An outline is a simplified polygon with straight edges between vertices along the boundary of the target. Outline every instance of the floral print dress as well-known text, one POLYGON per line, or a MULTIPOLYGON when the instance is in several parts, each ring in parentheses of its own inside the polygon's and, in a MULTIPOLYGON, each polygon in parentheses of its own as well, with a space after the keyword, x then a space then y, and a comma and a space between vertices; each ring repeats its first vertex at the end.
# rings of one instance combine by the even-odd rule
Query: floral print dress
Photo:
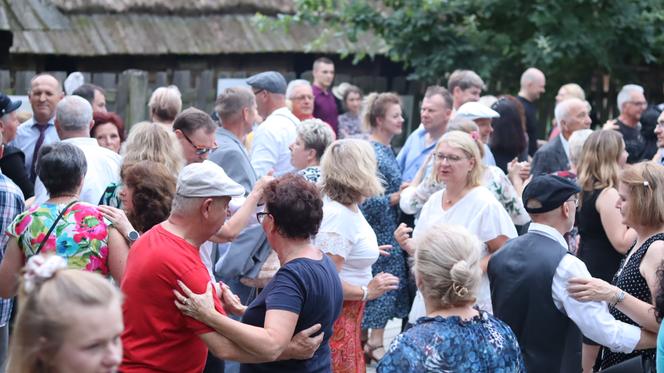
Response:
MULTIPOLYGON (((102 216, 95 206, 84 202, 76 202, 67 209, 46 241, 41 251, 45 253, 52 252, 64 258, 67 262, 69 268, 80 269, 98 273, 109 277, 108 258, 108 230, 111 223, 102 216)), ((27 258, 37 254, 37 250, 55 220, 66 204, 57 204, 46 203, 33 207, 17 216, 7 230, 8 235, 17 239, 18 246, 27 258)))

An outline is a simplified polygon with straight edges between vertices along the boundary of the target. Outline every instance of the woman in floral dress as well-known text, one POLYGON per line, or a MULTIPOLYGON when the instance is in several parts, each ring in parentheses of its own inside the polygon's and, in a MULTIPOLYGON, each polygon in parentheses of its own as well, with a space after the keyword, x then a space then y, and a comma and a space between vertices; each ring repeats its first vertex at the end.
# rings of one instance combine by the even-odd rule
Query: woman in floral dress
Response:
POLYGON ((78 201, 78 197, 87 168, 85 156, 78 147, 66 143, 42 146, 38 169, 39 176, 48 191, 50 199, 18 215, 6 231, 10 237, 4 259, 0 266, 0 291, 2 297, 7 298, 15 293, 17 275, 27 259, 39 253, 53 253, 64 258, 69 268, 80 269, 98 273, 107 277, 112 277, 118 284, 121 280, 128 252, 128 245, 125 239, 102 215, 94 205, 78 201))

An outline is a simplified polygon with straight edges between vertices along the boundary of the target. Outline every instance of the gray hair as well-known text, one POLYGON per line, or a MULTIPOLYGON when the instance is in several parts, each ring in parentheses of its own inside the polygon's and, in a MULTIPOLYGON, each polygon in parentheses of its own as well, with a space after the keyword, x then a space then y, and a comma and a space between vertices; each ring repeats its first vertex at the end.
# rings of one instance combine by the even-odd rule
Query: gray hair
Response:
POLYGON ((570 162, 576 165, 580 157, 582 150, 584 144, 588 138, 594 131, 590 129, 581 129, 573 132, 568 141, 569 142, 569 146, 570 162))
POLYGON ((559 126, 563 120, 566 120, 573 105, 579 103, 587 107, 586 102, 577 98, 574 97, 563 100, 555 106, 554 113, 555 118, 559 126))
POLYGON ((626 102, 630 100, 632 93, 639 93, 643 94, 644 90, 642 86, 634 84, 628 84, 623 86, 617 96, 617 104, 619 112, 622 114, 623 106, 626 102))
POLYGON ((56 120, 62 130, 70 132, 85 130, 89 130, 91 122, 93 118, 93 112, 92 107, 88 101, 79 96, 67 96, 58 103, 56 109, 56 120))
POLYGON ((215 111, 221 120, 222 122, 231 118, 237 115, 245 108, 251 108, 255 103, 255 97, 250 89, 243 87, 226 88, 218 97, 215 103, 215 111))
POLYGON ((465 90, 474 87, 480 88, 481 90, 485 90, 485 85, 482 79, 478 74, 471 70, 455 70, 450 76, 448 80, 448 88, 449 92, 453 92, 455 87, 459 87, 461 90, 465 90))
POLYGON ((311 83, 309 81, 302 79, 297 79, 290 82, 289 81, 286 91, 286 98, 290 99, 292 98, 292 94, 295 89, 296 88, 300 86, 306 86, 311 87, 311 83))
POLYGON ((200 197, 187 197, 180 195, 176 193, 173 197, 171 209, 171 213, 183 216, 189 216, 193 215, 195 211, 200 207, 204 199, 200 197))
POLYGON ((51 197, 54 197, 65 194, 71 194, 75 192, 81 180, 85 175, 87 171, 87 162, 84 153, 77 147, 71 144, 60 142, 58 143, 45 145, 41 147, 37 166, 37 172, 46 189, 51 197))
POLYGON ((297 128, 297 135, 301 138, 304 143, 305 148, 310 149, 314 149, 316 152, 316 157, 319 161, 327 148, 334 140, 335 134, 328 124, 321 120, 316 118, 303 120, 297 128))

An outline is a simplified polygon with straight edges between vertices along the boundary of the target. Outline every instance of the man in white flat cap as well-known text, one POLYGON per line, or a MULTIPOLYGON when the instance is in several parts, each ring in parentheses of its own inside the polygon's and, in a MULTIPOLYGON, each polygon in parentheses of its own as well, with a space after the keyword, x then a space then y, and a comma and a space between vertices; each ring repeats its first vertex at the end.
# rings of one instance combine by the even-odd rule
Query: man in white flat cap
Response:
MULTIPOLYGON (((228 204, 231 198, 244 195, 245 189, 228 177, 221 167, 208 160, 198 163, 193 163, 183 168, 179 175, 170 215, 167 220, 154 227, 140 237, 132 247, 127 263, 121 288, 124 295, 123 314, 125 329, 122 335, 124 354, 121 368, 122 372, 202 372, 205 366, 208 348, 219 357, 240 360, 250 359, 249 354, 232 345, 223 345, 223 337, 210 327, 181 313, 176 307, 173 289, 179 289, 178 280, 182 282, 193 291, 204 294, 210 280, 209 274, 199 255, 199 247, 221 228, 226 218, 228 204)), ((242 308, 233 295, 224 291, 221 298, 214 289, 214 306, 219 313, 226 314, 225 309, 235 313, 242 308)), ((313 339, 311 354, 320 342, 313 339)))
POLYGON ((500 117, 500 114, 494 110, 478 102, 466 102, 458 108, 454 120, 467 120, 474 121, 479 128, 480 139, 484 145, 484 157, 483 161, 485 165, 495 165, 495 159, 488 145, 493 128, 492 127, 492 119, 500 117))

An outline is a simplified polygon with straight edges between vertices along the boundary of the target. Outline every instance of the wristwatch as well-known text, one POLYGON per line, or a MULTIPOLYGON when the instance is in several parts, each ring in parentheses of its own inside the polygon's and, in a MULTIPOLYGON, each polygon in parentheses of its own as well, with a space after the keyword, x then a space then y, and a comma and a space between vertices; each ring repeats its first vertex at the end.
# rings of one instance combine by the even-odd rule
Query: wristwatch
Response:
POLYGON ((126 237, 130 244, 135 242, 135 241, 139 239, 140 235, 137 231, 133 230, 129 232, 128 231, 127 237, 126 237))

